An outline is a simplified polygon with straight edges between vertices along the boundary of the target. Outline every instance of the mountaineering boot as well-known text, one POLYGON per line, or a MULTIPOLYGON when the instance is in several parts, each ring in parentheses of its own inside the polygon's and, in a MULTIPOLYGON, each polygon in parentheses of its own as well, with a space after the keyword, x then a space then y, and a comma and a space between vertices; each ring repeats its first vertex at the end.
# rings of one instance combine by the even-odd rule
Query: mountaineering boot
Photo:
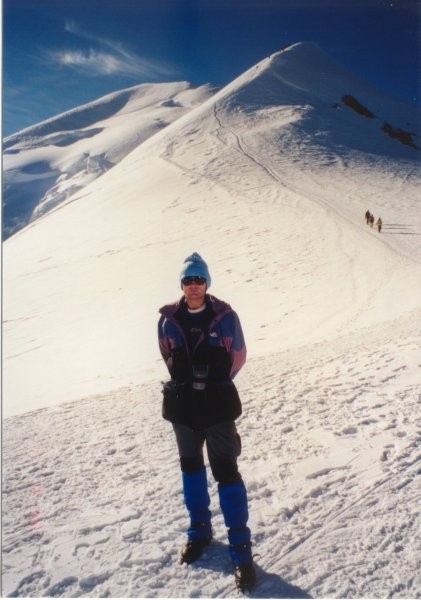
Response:
POLYGON ((244 482, 241 480, 230 484, 219 484, 218 488, 221 508, 228 531, 229 548, 230 554, 235 570, 235 579, 238 589, 242 591, 251 590, 255 585, 256 581, 256 577, 251 550, 252 545, 251 540, 251 534, 250 530, 247 526, 248 516, 248 507, 247 494, 244 482))
POLYGON ((253 562, 250 562, 243 565, 239 565, 235 566, 235 582, 238 590, 243 593, 247 591, 251 591, 255 588, 256 582, 256 575, 253 562))
POLYGON ((181 557, 180 562, 190 564, 200 557, 204 549, 212 540, 211 514, 209 509, 210 501, 207 481, 206 468, 204 467, 191 473, 183 471, 182 474, 184 498, 185 502, 190 518, 190 526, 187 531, 188 539, 181 552, 181 557))
POLYGON ((235 565, 234 569, 235 578, 235 582, 238 590, 242 592, 248 591, 252 591, 256 584, 256 574, 254 566, 252 559, 251 561, 239 565, 235 565))
MULTIPOLYGON (((189 564, 197 560, 202 554, 205 547, 211 543, 212 539, 212 535, 209 536, 192 540, 188 540, 184 546, 181 551, 180 564, 186 563, 189 564)), ((199 526, 203 524, 197 524, 199 526)))

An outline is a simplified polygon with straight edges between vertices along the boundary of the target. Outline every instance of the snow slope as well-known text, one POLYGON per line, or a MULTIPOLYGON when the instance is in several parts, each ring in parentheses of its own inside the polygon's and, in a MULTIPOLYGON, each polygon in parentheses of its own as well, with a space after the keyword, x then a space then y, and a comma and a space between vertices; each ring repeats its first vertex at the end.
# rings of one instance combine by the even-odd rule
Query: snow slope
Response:
MULTIPOLYGON (((250 521, 257 555, 259 585, 251 598, 391 598, 418 598, 421 592, 419 543, 420 539, 419 443, 419 331, 399 320, 381 328, 368 328, 359 333, 267 357, 251 357, 241 384, 244 414, 237 422, 244 446, 240 466, 249 491, 250 521)), ((186 516, 182 501, 178 462, 171 426, 160 418, 160 391, 156 381, 14 417, 5 426, 3 547, 4 593, 14 596, 113 597, 235 597, 224 524, 218 508, 217 488, 211 477, 210 490, 215 540, 198 563, 189 567, 178 565, 178 554, 185 536, 186 516)))
POLYGON ((23 130, 6 138, 3 143, 4 155, 3 232, 7 238, 29 222, 38 218, 83 188, 90 182, 106 172, 146 139, 203 101, 213 93, 211 86, 206 85, 195 88, 186 82, 143 84, 114 93, 23 130))
POLYGON ((177 559, 186 524, 172 427, 160 418, 160 380, 166 377, 155 339, 158 307, 179 295, 178 276, 183 258, 196 249, 208 260, 212 275, 212 293, 232 303, 242 319, 250 358, 237 380, 245 411, 237 423, 244 443, 239 467, 248 486, 259 583, 253 597, 420 597, 419 459, 421 352, 421 216, 419 208, 420 163, 418 113, 383 96, 350 75, 312 44, 298 44, 262 61, 219 92, 142 143, 109 171, 4 243, 4 507, 3 585, 6 596, 231 597, 235 594, 215 485, 210 485, 216 541, 196 565, 180 568, 177 559), (384 220, 382 234, 364 224, 366 208, 384 220))

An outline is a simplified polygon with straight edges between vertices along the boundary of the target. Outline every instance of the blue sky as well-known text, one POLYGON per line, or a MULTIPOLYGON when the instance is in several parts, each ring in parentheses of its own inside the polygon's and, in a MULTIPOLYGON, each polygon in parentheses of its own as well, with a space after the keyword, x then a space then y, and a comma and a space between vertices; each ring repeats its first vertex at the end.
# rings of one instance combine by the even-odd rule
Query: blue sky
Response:
POLYGON ((194 84, 211 83, 220 86, 229 82, 248 68, 285 45, 302 41, 314 41, 333 58, 377 88, 408 103, 421 105, 420 65, 421 61, 421 0, 3 0, 3 135, 7 135, 113 91, 145 82, 187 80, 194 84))

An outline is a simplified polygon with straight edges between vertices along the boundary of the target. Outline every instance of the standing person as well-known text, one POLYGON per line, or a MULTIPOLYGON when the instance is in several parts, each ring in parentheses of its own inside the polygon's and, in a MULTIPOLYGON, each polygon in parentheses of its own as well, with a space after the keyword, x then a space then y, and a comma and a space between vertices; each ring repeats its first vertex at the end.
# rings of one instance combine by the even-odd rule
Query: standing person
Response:
POLYGON ((185 259, 180 277, 183 295, 179 301, 162 307, 158 327, 160 351, 172 378, 164 386, 163 417, 172 422, 179 453, 185 504, 190 518, 190 525, 187 531, 187 541, 182 549, 180 562, 189 564, 198 559, 212 538, 210 503, 203 449, 205 442, 211 471, 217 483, 220 505, 228 531, 229 551, 234 567, 236 585, 240 591, 250 590, 255 586, 256 578, 251 549, 251 533, 248 527, 248 504, 246 488, 237 466, 237 459, 241 452, 241 441, 234 422, 242 412, 240 397, 232 380, 245 363, 246 349, 239 318, 228 304, 207 293, 211 280, 207 264, 198 253, 194 253, 185 259))
POLYGON ((374 220, 374 215, 371 214, 369 219, 370 225, 370 227, 373 227, 374 222, 375 218, 374 220))
POLYGON ((379 217, 376 223, 377 229, 378 227, 378 231, 379 233, 381 232, 382 224, 382 219, 379 217))

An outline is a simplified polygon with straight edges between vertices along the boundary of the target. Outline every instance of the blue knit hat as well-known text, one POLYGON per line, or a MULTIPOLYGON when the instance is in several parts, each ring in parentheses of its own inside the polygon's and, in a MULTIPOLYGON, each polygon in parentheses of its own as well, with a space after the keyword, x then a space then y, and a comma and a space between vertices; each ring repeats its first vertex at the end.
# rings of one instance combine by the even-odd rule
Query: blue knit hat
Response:
POLYGON ((211 279, 207 264, 198 253, 194 252, 193 254, 189 256, 184 260, 184 264, 180 274, 180 282, 184 277, 189 276, 200 276, 206 279, 207 284, 207 288, 209 288, 211 284, 211 279))

